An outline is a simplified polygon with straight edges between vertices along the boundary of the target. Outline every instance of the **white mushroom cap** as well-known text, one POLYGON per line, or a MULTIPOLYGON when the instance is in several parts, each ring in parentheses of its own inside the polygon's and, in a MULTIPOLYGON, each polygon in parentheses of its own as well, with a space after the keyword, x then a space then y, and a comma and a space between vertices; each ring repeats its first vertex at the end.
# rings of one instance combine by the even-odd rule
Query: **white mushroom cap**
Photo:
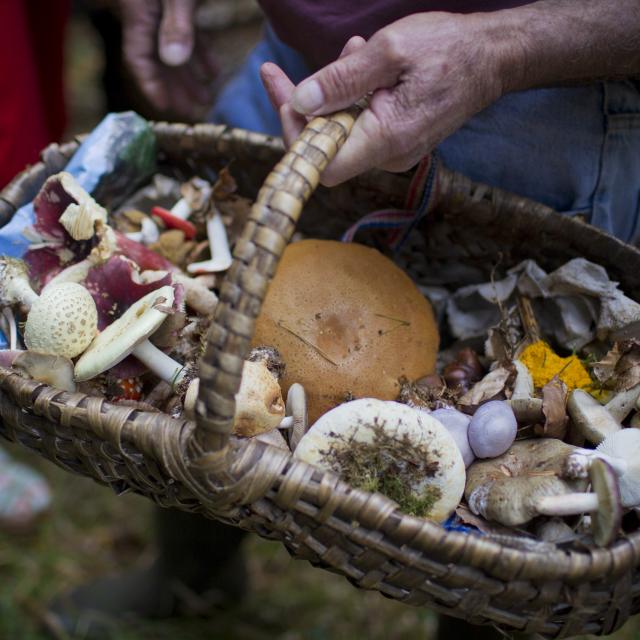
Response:
POLYGON ((301 440, 294 452, 294 457, 324 469, 340 473, 340 469, 334 468, 326 454, 331 447, 349 447, 349 442, 374 443, 375 427, 383 427, 385 433, 399 441, 408 440, 424 455, 425 463, 433 466, 433 475, 423 479, 411 487, 411 493, 418 497, 437 488, 439 495, 427 517, 436 521, 444 521, 458 505, 465 487, 465 469, 463 459, 453 438, 439 422, 425 413, 396 402, 373 399, 359 399, 341 405, 322 415, 301 440))
POLYGON ((12 365, 17 370, 22 371, 35 380, 41 382, 43 382, 56 388, 66 390, 72 392, 76 392, 76 387, 73 377, 73 364, 71 360, 65 357, 55 355, 39 353, 34 351, 24 351, 17 356, 12 365))
POLYGON ((452 436, 461 452, 465 466, 468 467, 475 459, 475 455, 469 443, 468 436, 468 430, 471 417, 453 408, 440 408, 431 412, 430 415, 441 423, 449 432, 452 436))
POLYGON ((76 357, 86 349, 95 337, 97 329, 97 312, 95 303, 91 295, 82 285, 70 281, 47 287, 39 298, 32 304, 25 327, 24 340, 28 349, 44 353, 64 356, 70 358, 76 357))
POLYGON ((617 432, 622 428, 619 422, 598 401, 582 389, 576 389, 571 392, 567 404, 567 411, 576 429, 590 442, 597 444, 601 443, 604 439, 617 432))
POLYGON ((468 432, 469 443, 476 456, 480 458, 492 458, 504 454, 514 442, 517 431, 517 422, 513 410, 507 402, 495 400, 485 403, 477 409, 470 422, 468 432))
POLYGON ((626 428, 609 435, 595 450, 613 459, 624 461, 624 470, 619 476, 619 482, 622 505, 628 507, 640 505, 640 430, 633 428, 626 428))
POLYGON ((157 330, 167 317, 167 309, 172 306, 174 299, 174 290, 172 286, 167 285, 151 292, 143 297, 134 304, 119 318, 98 335, 77 362, 75 368, 75 376, 77 381, 84 381, 92 378, 117 364, 132 352, 135 347, 142 343, 157 330))

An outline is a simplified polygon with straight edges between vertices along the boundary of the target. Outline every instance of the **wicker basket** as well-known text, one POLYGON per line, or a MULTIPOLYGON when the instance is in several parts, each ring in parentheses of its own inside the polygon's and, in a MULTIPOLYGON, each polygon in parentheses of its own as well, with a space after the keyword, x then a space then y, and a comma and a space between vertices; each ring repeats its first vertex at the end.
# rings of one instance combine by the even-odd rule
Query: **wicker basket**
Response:
MULTIPOLYGON (((348 134, 354 118, 346 113, 313 120, 284 159, 280 140, 214 125, 155 124, 161 168, 179 177, 222 166, 234 157, 233 172, 245 194, 253 195, 263 183, 227 275, 200 368, 201 381, 197 424, 111 404, 100 398, 59 391, 0 368, 0 434, 34 450, 69 471, 91 477, 119 492, 134 490, 161 505, 199 513, 283 542, 292 555, 345 576, 354 584, 412 605, 423 605, 469 621, 557 637, 613 631, 640 607, 640 532, 619 540, 608 549, 560 548, 542 543, 529 549, 477 535, 446 531, 439 525, 400 513, 395 503, 380 495, 354 490, 333 475, 294 460, 285 451, 229 435, 242 365, 265 291, 306 201, 311 197, 301 221, 304 232, 320 237, 335 237, 363 214, 380 207, 400 206, 411 176, 373 172, 334 189, 316 188, 320 171, 348 134)), ((630 296, 640 300, 640 252, 577 220, 560 216, 542 205, 478 184, 442 168, 438 169, 436 207, 427 224, 420 253, 431 269, 448 260, 488 274, 498 255, 506 267, 530 256, 549 269, 579 255, 604 265, 630 296)), ((32 199, 47 177, 63 168, 78 142, 45 149, 41 162, 17 177, 0 196, 0 224, 5 224, 18 206, 32 199)))

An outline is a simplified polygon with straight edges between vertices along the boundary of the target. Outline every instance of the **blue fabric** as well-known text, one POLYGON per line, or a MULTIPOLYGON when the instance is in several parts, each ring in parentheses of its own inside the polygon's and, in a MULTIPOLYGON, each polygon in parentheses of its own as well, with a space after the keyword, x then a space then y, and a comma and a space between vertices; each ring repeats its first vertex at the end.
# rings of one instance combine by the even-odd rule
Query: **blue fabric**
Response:
MULTIPOLYGON (((438 152, 445 165, 473 179, 534 199, 569 215, 582 214, 593 224, 626 241, 640 242, 640 90, 633 82, 600 82, 585 86, 539 89, 510 94, 474 117, 439 146, 438 152)), ((213 121, 275 135, 281 134, 278 116, 271 106, 259 77, 259 66, 267 60, 279 65, 297 85, 310 71, 299 54, 279 41, 271 29, 267 27, 264 39, 253 51, 242 68, 223 90, 211 115, 213 121)))

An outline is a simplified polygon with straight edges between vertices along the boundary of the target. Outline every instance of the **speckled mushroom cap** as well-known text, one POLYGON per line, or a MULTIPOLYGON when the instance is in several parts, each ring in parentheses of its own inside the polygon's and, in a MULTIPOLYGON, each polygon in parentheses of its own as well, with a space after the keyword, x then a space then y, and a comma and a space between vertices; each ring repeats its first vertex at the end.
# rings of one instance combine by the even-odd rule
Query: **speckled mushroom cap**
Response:
POLYGON ((426 477, 411 488, 417 496, 435 486, 440 491, 440 498, 435 501, 428 515, 429 519, 440 522, 446 519, 458 505, 464 490, 466 474, 462 456, 453 438, 442 424, 424 412, 418 411, 400 403, 367 398, 344 403, 323 415, 301 439, 293 454, 296 458, 318 467, 340 473, 327 459, 326 452, 332 446, 348 446, 349 441, 373 443, 375 432, 372 426, 383 426, 386 433, 398 439, 407 436, 414 445, 424 451, 425 462, 433 465, 434 471, 432 477, 426 477))
POLYGON ((400 376, 415 379, 434 371, 439 337, 431 306, 408 276, 391 261, 376 250, 358 244, 319 240, 304 240, 287 246, 268 292, 254 333, 254 345, 271 345, 279 350, 286 364, 286 371, 281 383, 285 395, 293 382, 302 383, 307 393, 309 418, 312 423, 322 414, 343 401, 349 395, 392 400, 398 396, 400 376))
POLYGON ((30 309, 24 331, 24 340, 28 349, 43 353, 63 356, 72 358, 82 353, 94 339, 97 331, 97 309, 91 294, 80 284, 68 282, 54 285, 46 288, 40 297, 35 300, 30 309))

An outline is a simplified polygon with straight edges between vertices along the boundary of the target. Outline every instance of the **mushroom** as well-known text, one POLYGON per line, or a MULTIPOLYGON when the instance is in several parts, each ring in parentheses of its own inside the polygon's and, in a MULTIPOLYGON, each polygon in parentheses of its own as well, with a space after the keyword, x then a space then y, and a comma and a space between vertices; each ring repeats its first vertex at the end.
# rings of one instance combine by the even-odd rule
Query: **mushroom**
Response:
POLYGON ((567 404, 567 410, 575 427, 585 439, 594 444, 598 444, 611 434, 621 430, 621 425, 596 399, 586 392, 580 389, 574 389, 570 395, 567 404))
POLYGON ((196 235, 196 228, 192 223, 185 219, 176 215, 171 211, 159 206, 154 206, 151 210, 151 216, 154 216, 158 218, 164 223, 167 228, 182 231, 186 240, 192 240, 196 235))
POLYGON ((33 289, 30 284, 27 266, 24 261, 6 256, 0 257, 0 306, 4 307, 19 304, 24 305, 26 309, 30 309, 32 304, 37 300, 38 295, 33 289))
POLYGON ((392 400, 398 396, 402 376, 412 381, 434 372, 439 339, 437 327, 431 307, 410 278, 390 260, 375 250, 358 244, 319 240, 303 240, 286 247, 257 321, 253 341, 254 346, 267 344, 277 348, 288 366, 282 381, 284 394, 295 381, 303 385, 307 395, 310 422, 340 403, 349 395, 392 400))
POLYGON ((141 222, 141 230, 125 233, 125 236, 130 239, 148 246, 158 241, 160 234, 158 227, 152 219, 148 217, 144 217, 141 222))
POLYGON ((621 423, 625 420, 640 398, 640 383, 628 389, 620 392, 613 397, 605 406, 605 408, 614 419, 619 423, 621 423))
POLYGON ((508 526, 519 526, 539 515, 537 502, 540 497, 550 495, 563 495, 586 490, 587 480, 583 478, 564 478, 567 457, 577 449, 557 439, 549 438, 515 441, 507 452, 500 456, 491 460, 474 462, 467 470, 467 481, 465 489, 465 496, 472 513, 508 526))
POLYGON ((208 181, 196 176, 189 181, 183 184, 180 189, 182 196, 174 205, 171 209, 171 213, 175 216, 186 221, 194 211, 204 209, 210 200, 212 189, 211 185, 208 181))
POLYGON ((439 422, 424 412, 417 411, 397 402, 367 398, 344 403, 325 414, 309 429, 294 451, 294 457, 323 469, 336 472, 353 487, 382 493, 399 504, 405 512, 439 521, 445 520, 456 508, 464 490, 465 472, 463 459, 453 438, 439 422))
POLYGON ((292 429, 289 436, 290 449, 294 452, 302 438, 306 433, 308 429, 308 421, 306 395, 303 386, 297 383, 291 385, 287 394, 286 407, 286 416, 292 417, 291 424, 292 429))
MULTIPOLYGON (((172 282, 180 284, 184 287, 186 304, 199 314, 206 316, 210 316, 214 311, 217 305, 218 297, 199 281, 184 274, 176 272, 172 274, 172 282)), ((148 272, 143 272, 143 276, 148 272)))
POLYGON ((166 285, 147 294, 132 305, 123 315, 108 326, 97 336, 75 365, 75 377, 77 381, 89 380, 117 364, 130 354, 134 355, 161 379, 175 386, 181 382, 186 373, 184 365, 177 362, 153 345, 148 339, 160 326, 171 312, 172 305, 174 301, 174 290, 172 286, 166 285))
POLYGON ((625 508, 640 505, 640 430, 632 428, 626 428, 612 434, 602 441, 595 450, 578 448, 569 457, 566 464, 566 472, 568 476, 583 478, 587 476, 591 466, 596 459, 602 459, 612 468, 618 477, 622 504, 625 508))
POLYGON ((613 470, 604 460, 597 459, 592 462, 589 471, 589 476, 593 490, 593 493, 577 493, 552 496, 542 496, 536 500, 536 509, 540 514, 554 516, 563 516, 590 513, 592 532, 596 544, 600 546, 606 546, 614 540, 621 526, 622 514, 622 508, 621 499, 617 476, 613 470))
POLYGON ((46 287, 41 296, 32 302, 24 330, 24 342, 28 349, 45 353, 73 358, 84 352, 96 335, 98 314, 94 301, 90 293, 81 285, 71 282, 66 282, 46 287))
MULTIPOLYGON (((235 409, 233 433, 239 436, 251 437, 277 429, 285 413, 285 407, 280 387, 275 377, 269 372, 264 363, 245 361, 243 368, 240 388, 235 397, 235 409)), ((189 419, 195 419, 195 410, 199 388, 199 378, 190 381, 184 400, 184 414, 189 419)))
POLYGON ((61 356, 31 351, 25 351, 19 353, 12 363, 13 368, 22 372, 34 380, 47 384, 58 389, 62 389, 71 392, 76 392, 76 386, 73 378, 74 368, 73 363, 69 358, 61 356))
POLYGON ((517 421, 513 411, 507 402, 495 400, 487 402, 478 408, 471 419, 468 429, 468 437, 470 446, 476 456, 480 458, 494 458, 506 452, 514 441, 517 433, 517 421))
POLYGON ((516 377, 512 394, 509 403, 515 415, 518 422, 524 424, 544 423, 543 403, 542 399, 535 397, 533 379, 529 370, 521 361, 516 359, 512 361, 516 371, 516 377))
POLYGON ((11 308, 9 307, 2 308, 2 318, 0 318, 2 322, 2 330, 8 338, 8 343, 9 349, 15 350, 18 345, 18 335, 16 318, 11 308))
POLYGON ((453 408, 440 408, 431 412, 430 415, 441 423, 447 429, 454 439, 460 451, 466 468, 474 461, 476 456, 470 446, 468 436, 468 430, 471 419, 469 416, 453 408))
POLYGON ((231 266, 232 258, 227 237, 226 230, 219 211, 214 207, 213 215, 207 219, 206 225, 211 257, 209 260, 192 263, 187 266, 187 271, 194 274, 209 273, 213 273, 226 270, 231 266))

